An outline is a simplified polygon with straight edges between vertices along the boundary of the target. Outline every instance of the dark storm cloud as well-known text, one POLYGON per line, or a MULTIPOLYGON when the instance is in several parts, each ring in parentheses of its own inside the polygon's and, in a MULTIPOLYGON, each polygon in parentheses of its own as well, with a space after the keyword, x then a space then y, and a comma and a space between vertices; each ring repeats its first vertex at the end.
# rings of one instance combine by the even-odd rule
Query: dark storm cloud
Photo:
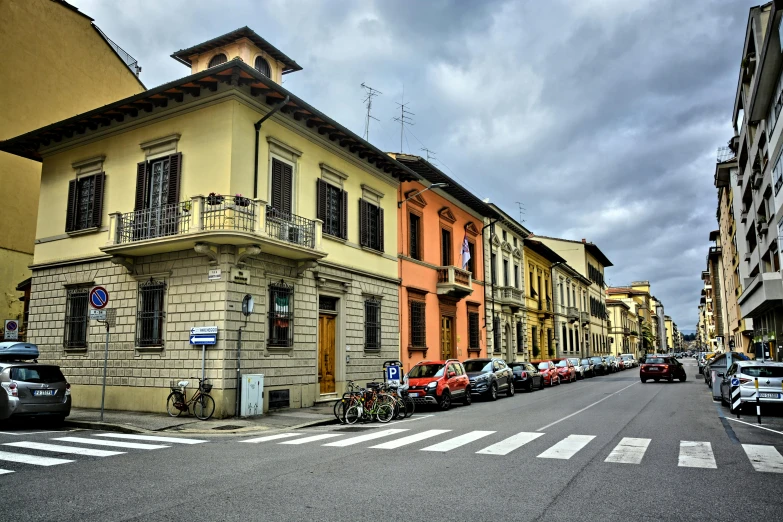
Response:
POLYGON ((81 0, 75 3, 143 65, 142 79, 150 88, 190 72, 168 57, 171 53, 247 24, 300 63, 305 70, 286 77, 285 86, 359 134, 363 133, 362 81, 384 92, 375 104, 370 140, 385 150, 400 150, 399 129, 392 121, 403 91, 417 122, 403 138, 404 151, 421 154, 423 145, 436 151, 440 166, 482 197, 488 197, 516 217, 518 200, 526 205, 525 224, 538 234, 590 240, 598 244, 615 265, 606 275, 615 286, 639 279, 651 280, 653 291, 682 329, 693 329, 709 230, 715 229, 716 194, 712 182, 716 149, 731 137, 730 120, 749 2, 660 0, 631 2, 616 0, 551 1, 311 2, 276 1, 202 2, 110 2, 81 0))

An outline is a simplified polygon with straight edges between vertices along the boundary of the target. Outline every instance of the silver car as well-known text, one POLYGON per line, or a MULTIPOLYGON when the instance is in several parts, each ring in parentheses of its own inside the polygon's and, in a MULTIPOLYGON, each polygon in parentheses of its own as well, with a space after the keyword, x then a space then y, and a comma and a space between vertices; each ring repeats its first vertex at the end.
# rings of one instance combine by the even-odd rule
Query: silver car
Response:
POLYGON ((779 362, 744 361, 736 361, 728 368, 723 376, 720 386, 721 398, 722 402, 729 405, 733 414, 747 403, 755 403, 758 395, 758 401, 763 404, 783 404, 783 363, 779 362), (731 400, 732 380, 738 384, 740 391, 740 403, 736 410, 733 405, 731 400), (755 385, 758 378, 758 392, 755 385))
POLYGON ((0 394, 0 421, 8 419, 24 417, 47 417, 57 423, 61 422, 70 414, 71 406, 70 386, 58 366, 15 359, 11 352, 15 345, 24 344, 28 347, 35 346, 24 343, 0 343, 0 394))
POLYGON ((580 358, 567 358, 574 366, 576 371, 577 379, 584 379, 586 375, 585 374, 585 368, 580 362, 580 358))

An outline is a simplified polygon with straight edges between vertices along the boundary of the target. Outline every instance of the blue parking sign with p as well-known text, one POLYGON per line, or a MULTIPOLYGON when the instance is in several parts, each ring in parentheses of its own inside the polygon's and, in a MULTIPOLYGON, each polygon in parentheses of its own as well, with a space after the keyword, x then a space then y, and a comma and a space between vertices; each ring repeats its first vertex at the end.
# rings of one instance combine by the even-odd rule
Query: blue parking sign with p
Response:
POLYGON ((392 366, 387 366, 386 370, 386 374, 387 382, 392 383, 396 382, 398 384, 401 379, 401 370, 399 366, 395 365, 390 365, 392 366))

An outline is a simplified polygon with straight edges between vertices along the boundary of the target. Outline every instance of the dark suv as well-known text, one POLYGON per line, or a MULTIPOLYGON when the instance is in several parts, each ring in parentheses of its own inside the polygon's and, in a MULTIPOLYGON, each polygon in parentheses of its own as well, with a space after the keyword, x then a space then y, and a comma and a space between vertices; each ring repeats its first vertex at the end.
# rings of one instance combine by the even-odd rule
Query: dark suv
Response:
POLYGON ((465 406, 471 403, 470 381, 461 363, 455 359, 447 360, 424 361, 415 365, 407 375, 408 383, 408 394, 414 402, 421 404, 434 404, 445 410, 449 409, 453 399, 461 400, 465 406))
POLYGON ((471 393, 475 395, 482 395, 491 400, 497 400, 499 392, 503 392, 508 396, 513 396, 515 392, 513 371, 508 366, 503 359, 497 358, 477 358, 466 360, 463 365, 470 380, 471 393))

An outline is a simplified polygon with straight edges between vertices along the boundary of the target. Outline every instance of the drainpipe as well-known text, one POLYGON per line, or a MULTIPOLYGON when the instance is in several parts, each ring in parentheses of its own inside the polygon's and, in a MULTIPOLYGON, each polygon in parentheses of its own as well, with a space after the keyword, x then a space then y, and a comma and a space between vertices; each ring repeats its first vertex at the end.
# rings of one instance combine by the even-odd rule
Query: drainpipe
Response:
POLYGON ((279 104, 278 104, 259 120, 254 124, 255 132, 254 178, 254 184, 253 197, 255 200, 258 196, 258 161, 259 139, 260 130, 263 122, 272 116, 276 113, 289 102, 290 96, 286 95, 285 99, 279 104))
MULTIPOLYGON (((553 291, 552 298, 552 304, 553 326, 553 335, 556 341, 558 334, 558 327, 556 319, 556 314, 555 310, 556 308, 555 293, 556 295, 555 285, 554 268, 563 264, 563 262, 556 262, 550 266, 550 279, 552 286, 553 291)), ((557 356, 557 345, 555 355, 557 356)))
MULTIPOLYGON (((495 279, 493 276, 492 266, 490 266, 490 272, 492 295, 491 315, 493 328, 493 352, 494 350, 494 338, 495 340, 494 331, 495 307, 495 300, 494 296, 495 286, 495 279)), ((483 241, 486 228, 491 227, 494 231, 494 224, 500 219, 496 219, 483 226, 481 232, 483 241)), ((486 249, 482 247, 482 256, 485 268, 486 266, 486 249)), ((486 306, 486 291, 487 287, 486 282, 486 273, 485 276, 484 292, 485 302, 485 308, 486 306)), ((490 254, 493 254, 492 238, 490 236, 490 254)), ((492 258, 490 255, 490 264, 492 258)), ((486 355, 489 356, 489 351, 486 355)), ((486 325, 486 318, 485 320, 485 327, 486 325)))

